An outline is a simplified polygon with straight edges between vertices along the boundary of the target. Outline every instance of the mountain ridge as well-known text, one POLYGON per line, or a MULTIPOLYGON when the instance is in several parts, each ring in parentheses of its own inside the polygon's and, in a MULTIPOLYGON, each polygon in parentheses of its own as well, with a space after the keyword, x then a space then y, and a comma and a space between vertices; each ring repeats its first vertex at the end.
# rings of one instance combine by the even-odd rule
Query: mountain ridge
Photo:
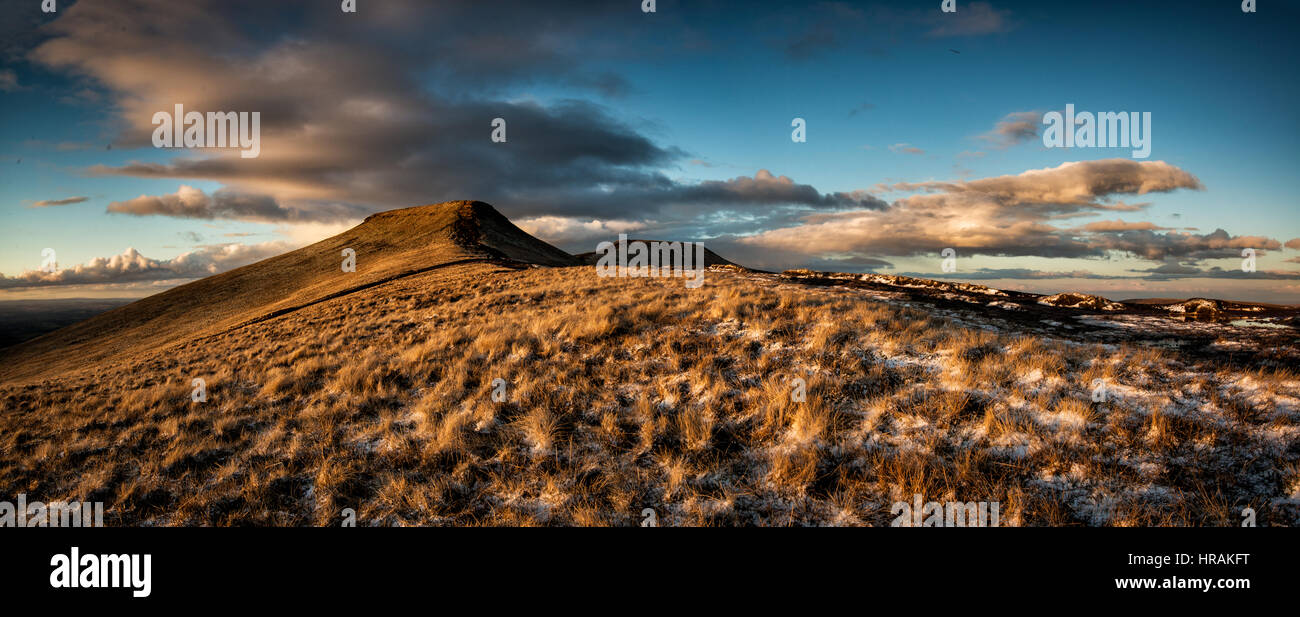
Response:
POLYGON ((145 347, 160 348, 187 341, 199 340, 317 303, 439 267, 474 262, 510 267, 579 265, 577 258, 524 232, 484 201, 457 200, 376 213, 344 232, 290 252, 197 280, 145 298, 3 350, 7 361, 0 365, 0 380, 36 377, 44 373, 75 370, 78 364, 92 364, 145 347), (356 272, 343 272, 344 249, 355 250, 356 272))

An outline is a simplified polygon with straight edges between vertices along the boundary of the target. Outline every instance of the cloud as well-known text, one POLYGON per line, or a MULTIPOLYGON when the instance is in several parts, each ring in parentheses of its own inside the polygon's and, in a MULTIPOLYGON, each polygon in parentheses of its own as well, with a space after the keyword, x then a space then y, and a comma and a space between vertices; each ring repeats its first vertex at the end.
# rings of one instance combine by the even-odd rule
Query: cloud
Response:
MULTIPOLYGON (((991 280, 995 279, 1018 280, 1048 280, 1071 279, 1109 280, 1118 279, 1127 279, 1133 277, 1100 274, 1085 270, 1061 271, 1048 271, 1025 268, 980 268, 972 270, 949 273, 943 273, 941 277, 946 279, 975 280, 991 280)), ((909 272, 904 274, 909 276, 922 277, 933 276, 935 273, 921 272, 909 272)))
POLYGON ((622 12, 583 4, 521 3, 509 10, 466 3, 428 11, 418 2, 387 2, 345 22, 322 19, 310 6, 246 2, 134 0, 121 7, 82 2, 68 7, 47 28, 48 39, 31 51, 29 59, 45 68, 85 77, 108 95, 119 133, 113 141, 118 148, 149 147, 154 113, 183 102, 189 111, 260 111, 262 156, 243 160, 235 150, 186 151, 169 161, 92 166, 91 174, 220 182, 227 192, 210 196, 212 203, 186 202, 179 194, 119 203, 115 211, 131 214, 277 220, 321 220, 449 199, 476 198, 501 205, 508 215, 589 215, 598 201, 602 216, 630 214, 636 208, 666 206, 684 186, 660 172, 690 157, 687 152, 655 142, 596 102, 581 100, 537 101, 500 94, 539 81, 577 85, 608 96, 621 80, 587 67, 586 56, 566 41, 579 39, 600 50, 622 12), (491 142, 492 119, 507 120, 507 143, 491 142), (468 23, 493 23, 490 33, 464 26, 468 23))
POLYGON ((530 216, 564 216, 605 220, 655 220, 667 227, 677 223, 713 230, 708 234, 726 233, 717 226, 736 226, 735 231, 752 231, 772 221, 787 221, 808 211, 828 211, 854 209, 881 209, 889 206, 886 202, 865 190, 823 193, 811 185, 799 183, 789 177, 761 169, 752 176, 740 176, 727 180, 710 180, 689 182, 665 179, 638 186, 611 187, 595 186, 566 188, 561 190, 539 190, 517 196, 515 211, 530 216))
POLYGON ((893 268, 893 264, 887 260, 853 255, 839 258, 832 257, 812 260, 806 266, 812 269, 824 271, 857 272, 873 271, 884 268, 893 268))
POLYGON ((902 153, 918 155, 922 155, 926 152, 919 148, 911 146, 909 143, 898 143, 889 146, 889 150, 896 153, 902 153))
POLYGON ((759 169, 753 177, 741 176, 725 181, 705 181, 694 185, 678 187, 669 198, 673 201, 712 205, 746 205, 763 206, 793 204, 814 207, 829 207, 884 208, 888 204, 865 191, 841 192, 823 194, 811 185, 797 183, 785 175, 776 176, 766 169, 759 169))
POLYGON ((139 216, 165 216, 179 218, 240 220, 266 222, 282 222, 308 220, 316 221, 327 220, 326 213, 331 213, 334 220, 352 220, 364 217, 364 210, 346 207, 327 209, 319 206, 309 213, 299 209, 285 208, 269 196, 240 194, 226 189, 219 189, 210 196, 199 189, 182 184, 175 193, 155 196, 142 195, 133 199, 109 203, 106 212, 139 216))
POLYGON ((1001 11, 994 9, 988 2, 975 2, 969 3, 959 2, 957 12, 932 15, 932 23, 938 24, 927 33, 930 37, 976 36, 1007 32, 1015 27, 1010 11, 1001 11))
POLYGON ((785 40, 781 45, 784 53, 789 59, 798 61, 807 60, 825 51, 833 50, 839 46, 836 31, 833 25, 826 23, 818 23, 806 30, 785 40))
MULTIPOLYGON (((609 50, 608 60, 654 48, 657 36, 612 27, 627 17, 623 10, 580 3, 520 3, 504 8, 454 3, 431 13, 419 2, 391 1, 345 20, 327 19, 305 4, 212 0, 177 3, 158 0, 128 0, 123 7, 81 2, 69 6, 43 30, 46 38, 27 55, 36 65, 80 77, 103 92, 117 129, 114 148, 150 147, 154 113, 182 102, 189 111, 259 111, 262 147, 258 159, 242 159, 236 150, 185 150, 169 160, 91 166, 90 174, 176 180, 182 188, 171 194, 144 195, 110 204, 109 212, 125 215, 295 223, 355 220, 380 210, 470 197, 493 203, 512 218, 554 216, 584 219, 658 221, 666 226, 700 220, 710 233, 731 233, 723 213, 743 213, 753 231, 807 210, 882 209, 888 204, 863 191, 829 192, 761 171, 754 176, 712 181, 670 177, 666 172, 701 158, 648 136, 642 120, 617 118, 610 106, 591 100, 535 100, 516 94, 538 82, 566 84, 615 97, 622 81, 591 66, 591 49, 609 50), (495 144, 491 139, 493 118, 506 120, 507 141, 495 144), (191 187, 201 180, 222 186, 208 194, 191 187), (493 23, 490 33, 464 26, 469 23, 493 23)), ((815 7, 810 22, 844 26, 876 20, 912 26, 922 23, 917 15, 828 4, 815 7)), ((923 151, 902 143, 895 151, 918 154, 923 151)))
POLYGON ((1004 149, 1022 143, 1036 140, 1039 136, 1039 129, 1041 125, 1042 112, 1036 111, 1024 111, 1010 113, 997 123, 992 130, 976 137, 992 144, 995 148, 1004 149))
POLYGON ((1146 259, 1161 260, 1173 257, 1199 259, 1239 257, 1243 248, 1252 248, 1260 251, 1281 249, 1281 244, 1276 240, 1261 236, 1233 236, 1221 228, 1207 234, 1199 234, 1180 232, 1156 233, 1152 231, 1135 230, 1097 235, 1089 239, 1089 246, 1105 251, 1116 251, 1133 254, 1146 259))
POLYGON ((515 221, 516 225, 526 232, 555 245, 573 245, 591 244, 593 249, 595 243, 607 240, 621 233, 627 233, 646 228, 648 223, 637 221, 615 220, 585 220, 574 217, 542 216, 522 219, 515 221))
POLYGON ((1089 223, 1081 227, 1082 231, 1095 232, 1115 232, 1135 230, 1167 230, 1168 228, 1158 226, 1153 223, 1144 221, 1138 222, 1127 222, 1119 220, 1105 221, 1103 220, 1089 223))
POLYGON ((775 16, 758 20, 753 31, 778 33, 767 42, 791 61, 808 61, 830 51, 845 49, 876 56, 885 56, 903 40, 911 40, 921 36, 934 37, 979 36, 1007 32, 1017 27, 1010 10, 994 10, 987 2, 968 3, 959 0, 957 13, 941 13, 934 7, 905 9, 885 3, 817 2, 804 3, 777 12, 775 16))
MULTIPOLYGON (((828 191, 763 169, 751 176, 717 179, 671 177, 672 169, 708 173, 703 156, 663 143, 653 122, 621 116, 616 99, 632 86, 600 66, 619 66, 620 54, 646 54, 662 48, 663 31, 614 27, 628 16, 626 7, 576 2, 497 4, 449 3, 432 12, 422 2, 391 0, 344 19, 301 3, 268 3, 251 0, 126 0, 113 6, 90 2, 70 4, 41 29, 41 40, 25 59, 86 83, 114 120, 113 149, 150 146, 152 114, 181 102, 192 111, 261 111, 262 157, 242 160, 236 151, 181 151, 175 158, 91 167, 93 174, 176 180, 176 192, 112 202, 107 211, 120 215, 269 222, 317 236, 377 210, 462 198, 483 199, 554 242, 583 242, 624 225, 641 225, 637 233, 669 239, 701 237, 769 264, 789 259, 885 268, 889 258, 930 253, 952 246, 967 254, 1097 257, 1116 250, 1160 261, 1225 255, 1243 243, 1265 251, 1277 242, 1263 237, 1178 233, 1151 224, 1099 221, 1067 229, 1060 219, 1142 211, 1148 203, 1124 203, 1125 196, 1202 188, 1196 177, 1168 163, 1122 159, 1081 162, 1007 176, 949 182, 914 182, 854 191, 828 191), (592 100, 536 100, 526 96, 538 83, 579 88, 592 100), (508 142, 491 142, 491 120, 506 119, 508 142), (885 191, 909 193, 891 204, 879 197, 885 191), (216 182, 221 188, 204 192, 199 181, 216 182), (465 25, 491 23, 490 31, 465 25)), ((871 23, 881 40, 928 31, 933 36, 966 36, 1006 32, 1015 26, 1008 12, 962 2, 956 14, 824 3, 767 21, 788 53, 812 55, 829 46, 875 46, 860 36, 871 23), (820 46, 809 36, 829 33, 820 46)), ((1025 142, 1038 134, 1018 112, 1006 116, 986 135, 994 145, 1025 142)), ((905 142, 891 147, 894 152, 925 154, 905 142)))
POLYGON ((1175 260, 1170 260, 1154 268, 1139 270, 1130 270, 1134 272, 1139 272, 1148 273, 1159 276, 1167 276, 1178 277, 1199 274, 1203 271, 1199 268, 1181 263, 1175 260))
POLYGON ((886 188, 896 191, 923 191, 940 195, 912 198, 919 202, 936 203, 955 198, 968 198, 991 201, 1003 206, 1033 206, 1041 212, 1068 212, 1083 209, 1103 209, 1098 200, 1116 195, 1142 195, 1154 192, 1167 192, 1177 189, 1202 190, 1203 186, 1195 176, 1163 161, 1141 161, 1115 158, 1111 159, 1062 163, 1059 167, 1025 171, 1020 174, 957 182, 896 183, 886 188))
POLYGON ((1300 271, 1272 270, 1261 270, 1250 272, 1244 272, 1239 268, 1226 269, 1217 267, 1203 269, 1189 266, 1166 263, 1160 267, 1144 270, 1133 271, 1147 274, 1145 280, 1168 280, 1194 278, 1251 280, 1300 280, 1300 271))
POLYGON ((875 105, 869 102, 863 102, 849 111, 848 116, 853 117, 859 113, 875 109, 875 105))
MULTIPOLYGON (((1055 280, 1068 279, 1110 281, 1166 281, 1196 278, 1247 280, 1300 280, 1300 272, 1275 270, 1245 273, 1239 270, 1216 268, 1203 269, 1171 263, 1167 263, 1155 268, 1129 270, 1146 276, 1100 274, 1085 270, 1063 271, 1048 271, 1018 268, 981 268, 965 272, 945 273, 938 275, 946 279, 977 280, 1055 280)), ((903 274, 920 277, 934 276, 935 273, 908 273, 903 274)))
POLYGON ((136 282, 200 278, 246 265, 291 250, 292 246, 282 242, 269 242, 254 245, 234 244, 220 244, 185 253, 169 260, 149 259, 134 248, 128 248, 120 255, 93 258, 87 263, 53 272, 28 271, 14 277, 0 276, 0 289, 10 290, 25 288, 79 285, 116 284, 136 282))
POLYGON ((804 215, 796 226, 772 229, 735 241, 740 244, 748 244, 806 259, 833 254, 851 254, 869 257, 932 255, 945 248, 954 248, 964 255, 1071 257, 1102 257, 1113 251, 1155 260, 1171 257, 1204 258, 1225 256, 1245 246, 1264 249, 1278 246, 1275 240, 1250 236, 1234 237, 1221 230, 1205 235, 1171 232, 1159 233, 1160 228, 1150 224, 1101 221, 1070 230, 1050 224, 1057 218, 1096 215, 1114 208, 1111 202, 1116 196, 1203 188, 1198 178, 1163 161, 1134 161, 1126 158, 1066 163, 1054 168, 1031 170, 1018 174, 965 181, 901 183, 880 187, 885 190, 914 192, 883 209, 861 211, 816 212, 804 215))
POLYGON ((19 86, 16 73, 10 69, 0 70, 0 91, 11 92, 19 89, 19 86))
POLYGON ((89 198, 84 196, 78 196, 61 199, 51 200, 43 200, 34 202, 31 207, 35 208, 56 206, 69 205, 86 202, 89 198))

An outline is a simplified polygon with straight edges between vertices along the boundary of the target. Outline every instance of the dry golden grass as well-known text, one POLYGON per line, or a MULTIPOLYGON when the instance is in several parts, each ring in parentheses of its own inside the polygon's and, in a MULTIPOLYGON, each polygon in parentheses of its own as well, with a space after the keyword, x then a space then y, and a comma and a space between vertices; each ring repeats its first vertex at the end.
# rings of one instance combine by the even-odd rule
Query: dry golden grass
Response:
POLYGON ((28 494, 30 500, 105 500, 109 525, 337 525, 350 507, 361 525, 633 525, 652 507, 661 525, 888 525, 891 504, 919 493, 927 500, 999 501, 1003 525, 1237 525, 1244 507, 1256 508, 1261 524, 1295 525, 1300 488, 1300 381, 1293 372, 1190 366, 1161 350, 1086 345, 965 328, 911 309, 893 307, 844 289, 807 287, 749 273, 711 272, 703 288, 686 289, 681 279, 603 279, 587 268, 513 270, 484 264, 466 264, 406 277, 206 339, 98 362, 0 386, 0 495, 28 494), (1111 401, 1092 402, 1094 379, 1114 386, 1111 401), (190 402, 191 379, 206 380, 208 401, 190 402), (804 401, 791 400, 797 378, 806 385, 804 401), (504 380, 504 401, 493 401, 497 378, 504 380))

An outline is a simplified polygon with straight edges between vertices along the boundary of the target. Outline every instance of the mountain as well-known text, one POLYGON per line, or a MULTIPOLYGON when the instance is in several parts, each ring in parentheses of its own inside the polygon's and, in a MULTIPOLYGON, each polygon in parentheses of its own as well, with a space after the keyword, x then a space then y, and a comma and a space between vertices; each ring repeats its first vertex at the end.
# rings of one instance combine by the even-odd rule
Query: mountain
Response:
MULTIPOLYGON (((106 525, 338 525, 353 514, 357 525, 638 525, 651 507, 661 526, 891 525, 891 501, 915 494, 1002 503, 1008 525, 1240 525, 1232 504, 1253 504, 1265 523, 1300 521, 1300 425, 1296 310, 1260 310, 1238 320, 1183 319, 1206 305, 1184 301, 1184 315, 1156 306, 1128 305, 1114 312, 1092 296, 1062 297, 1043 305, 1041 295, 911 277, 790 271, 780 274, 715 265, 695 289, 679 278, 601 277, 578 260, 520 231, 485 203, 454 202, 377 214, 345 233, 293 252, 159 294, 0 352, 0 495, 26 495, 29 502, 103 501, 106 525), (341 272, 342 250, 356 251, 356 272, 341 272)), ((1243 308, 1219 302, 1213 310, 1234 319, 1243 308)))
POLYGON ((0 380, 55 374, 139 350, 162 348, 185 340, 196 340, 413 274, 460 263, 484 262, 519 267, 530 265, 565 266, 579 265, 577 258, 522 231, 487 203, 476 201, 455 201, 377 213, 348 231, 300 249, 156 294, 4 351, 5 361, 0 368, 0 380), (355 251, 355 272, 343 272, 344 249, 355 251))

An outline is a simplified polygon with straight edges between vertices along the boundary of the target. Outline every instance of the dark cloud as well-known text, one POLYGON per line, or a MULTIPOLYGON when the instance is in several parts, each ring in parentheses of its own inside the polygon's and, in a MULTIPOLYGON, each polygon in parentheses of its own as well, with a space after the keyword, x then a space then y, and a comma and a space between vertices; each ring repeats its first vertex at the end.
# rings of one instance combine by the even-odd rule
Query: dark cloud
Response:
POLYGON ((1171 265, 1167 263, 1151 269, 1132 271, 1146 274, 1144 280, 1174 280, 1192 278, 1230 279, 1239 280, 1300 280, 1300 271, 1270 270, 1259 270, 1251 272, 1244 272, 1240 268, 1230 269, 1214 267, 1204 269, 1182 265, 1171 265))
POLYGON ((812 269, 824 271, 851 272, 871 272, 881 269, 893 268, 893 264, 887 260, 860 256, 850 256, 841 258, 833 258, 815 259, 809 262, 807 266, 812 269))
MULTIPOLYGON (((1023 280, 1089 279, 1094 280, 1126 280, 1134 277, 1100 274, 1085 270, 1063 271, 1047 271, 1024 268, 979 268, 973 270, 938 274, 945 279, 970 280, 992 280, 996 279, 1023 280)), ((933 272, 909 272, 904 274, 908 276, 921 277, 932 277, 937 275, 933 272)))
POLYGON ((226 189, 219 189, 209 196, 200 190, 183 184, 176 193, 156 196, 143 195, 129 200, 109 203, 106 212, 139 216, 166 216, 180 218, 241 220, 265 222, 282 222, 331 220, 325 213, 333 212, 332 220, 351 220, 363 215, 364 211, 345 206, 331 209, 318 205, 309 212, 298 209, 285 208, 269 196, 240 194, 226 189))
POLYGON ((1150 260, 1166 260, 1170 258, 1199 259, 1240 257, 1242 249, 1251 248, 1261 252, 1280 249, 1281 245, 1277 240, 1259 236, 1233 236, 1221 228, 1207 234, 1172 232, 1161 233, 1149 230, 1133 230, 1096 234, 1088 238, 1088 245, 1094 249, 1125 252, 1150 260))
POLYGON ((1027 280, 1042 281, 1066 279, 1075 279, 1109 281, 1169 281, 1196 278, 1247 280, 1300 280, 1300 272, 1278 270, 1249 272, 1215 267, 1204 269, 1167 263, 1154 268, 1128 270, 1145 276, 1102 274, 1086 270, 1062 271, 1049 271, 1021 268, 981 268, 969 271, 952 273, 914 272, 903 273, 908 276, 925 277, 937 276, 947 279, 970 280, 1027 280))
MULTIPOLYGON (((450 3, 428 12, 421 3, 391 2, 340 19, 305 3, 286 3, 277 14, 244 2, 171 3, 136 0, 121 7, 79 2, 48 27, 51 37, 30 53, 31 59, 47 67, 87 77, 111 96, 122 134, 113 142, 127 148, 150 146, 154 111, 169 111, 180 101, 191 111, 259 111, 261 116, 261 156, 243 160, 235 150, 191 152, 167 162, 91 167, 93 174, 217 181, 248 202, 187 209, 166 196, 117 206, 120 212, 268 220, 333 220, 340 215, 468 197, 499 203, 509 214, 566 213, 567 204, 595 202, 606 212, 668 204, 677 193, 695 190, 662 174, 688 154, 655 142, 593 101, 538 102, 496 95, 538 81, 578 85, 607 96, 627 89, 619 77, 586 69, 586 55, 565 41, 582 39, 586 50, 602 48, 607 22, 622 12, 584 5, 522 3, 517 7, 486 7, 476 3, 450 3), (493 118, 507 121, 507 143, 491 142, 493 118), (247 28, 261 16, 279 28, 247 28), (486 31, 462 27, 467 23, 493 24, 486 31)), ((579 206, 575 212, 590 212, 594 206, 579 206)))
POLYGON ((870 194, 860 191, 847 193, 841 192, 822 194, 810 185, 797 183, 787 176, 777 176, 765 169, 760 169, 753 178, 742 176, 725 181, 706 181, 687 186, 678 186, 668 200, 679 203, 691 203, 724 206, 766 206, 792 204, 820 208, 882 209, 888 206, 886 202, 870 194))
MULTIPOLYGON (((189 111, 258 111, 261 119, 260 157, 244 160, 235 149, 188 152, 169 161, 91 167, 90 174, 220 182, 225 187, 208 195, 185 187, 170 195, 147 195, 109 205, 111 213, 276 222, 335 221, 395 207, 471 197, 498 204, 509 217, 557 216, 674 221, 715 218, 722 212, 745 212, 777 223, 805 210, 884 209, 886 203, 866 193, 825 192, 771 174, 701 182, 670 178, 664 172, 692 160, 688 152, 656 141, 597 101, 575 100, 544 103, 507 95, 536 82, 576 85, 609 97, 629 88, 619 77, 589 68, 595 52, 627 53, 654 38, 610 26, 628 18, 627 10, 580 3, 526 3, 489 7, 473 2, 450 2, 431 12, 421 2, 386 2, 353 15, 322 11, 315 4, 204 0, 184 3, 132 0, 122 5, 75 3, 46 28, 47 39, 28 55, 46 67, 85 77, 110 97, 121 133, 113 142, 125 148, 150 146, 153 114, 183 102, 189 111), (491 142, 493 118, 506 120, 506 143, 491 142), (468 24, 491 24, 490 28, 464 28, 468 24)), ((819 29, 821 23, 840 28, 878 18, 881 23, 917 25, 918 16, 827 2, 810 8, 808 22, 819 40, 838 40, 819 29)), ((921 153, 904 143, 897 151, 921 153)))

